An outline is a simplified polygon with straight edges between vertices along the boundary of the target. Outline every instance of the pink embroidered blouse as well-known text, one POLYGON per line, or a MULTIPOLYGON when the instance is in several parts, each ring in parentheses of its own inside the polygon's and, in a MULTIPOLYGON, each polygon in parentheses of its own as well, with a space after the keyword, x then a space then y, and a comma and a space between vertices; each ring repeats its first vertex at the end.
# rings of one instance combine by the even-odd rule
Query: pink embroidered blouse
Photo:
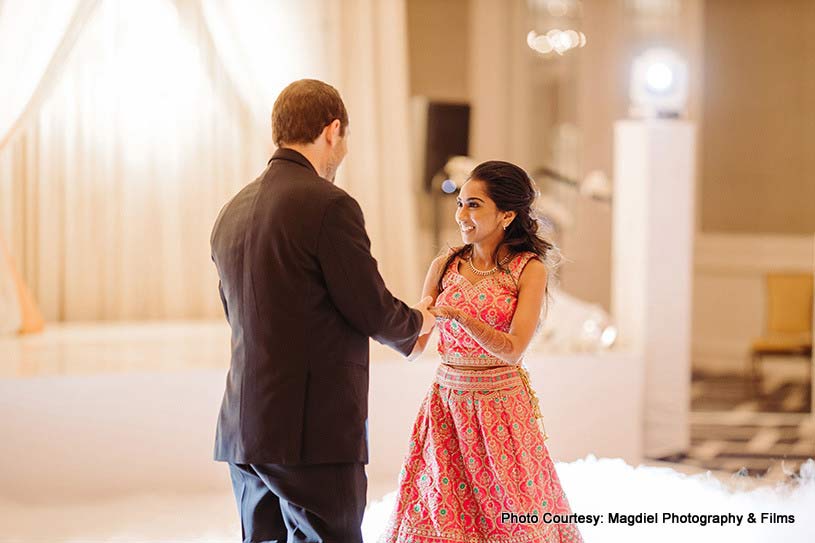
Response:
MULTIPOLYGON (((456 257, 444 272, 441 291, 434 305, 457 308, 503 332, 509 332, 517 304, 519 279, 524 267, 537 254, 525 252, 514 256, 506 266, 509 272, 499 271, 473 284, 458 272, 460 259, 456 257)), ((484 350, 455 320, 445 319, 439 324, 440 336, 437 350, 447 365, 471 366, 489 366, 512 365, 484 350)))

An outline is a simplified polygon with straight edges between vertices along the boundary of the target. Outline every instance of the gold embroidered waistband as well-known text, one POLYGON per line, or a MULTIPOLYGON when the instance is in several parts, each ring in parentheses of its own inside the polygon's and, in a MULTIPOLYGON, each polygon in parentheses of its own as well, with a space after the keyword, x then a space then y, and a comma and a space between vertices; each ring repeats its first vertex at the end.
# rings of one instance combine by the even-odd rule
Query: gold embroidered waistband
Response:
POLYGON ((534 414, 536 418, 544 440, 548 439, 543 422, 539 399, 531 385, 528 372, 523 366, 510 366, 479 370, 467 370, 440 364, 437 368, 435 381, 440 386, 463 391, 476 391, 497 390, 522 386, 530 398, 534 414))
POLYGON ((484 355, 476 356, 463 356, 456 354, 445 354, 440 356, 444 364, 466 366, 500 366, 513 367, 503 360, 497 357, 484 355))
POLYGON ((436 381, 439 385, 458 390, 493 390, 523 386, 523 381, 519 373, 519 368, 511 366, 481 370, 468 370, 450 367, 442 364, 438 366, 436 373, 436 381))

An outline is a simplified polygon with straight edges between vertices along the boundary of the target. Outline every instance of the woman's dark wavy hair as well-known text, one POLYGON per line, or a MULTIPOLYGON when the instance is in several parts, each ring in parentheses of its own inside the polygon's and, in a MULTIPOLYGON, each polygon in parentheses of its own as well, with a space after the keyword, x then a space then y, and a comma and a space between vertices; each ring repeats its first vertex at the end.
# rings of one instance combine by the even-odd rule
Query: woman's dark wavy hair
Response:
MULTIPOLYGON (((512 255, 527 252, 535 253, 546 266, 549 273, 546 290, 547 302, 549 297, 549 286, 554 278, 554 273, 561 260, 560 249, 539 235, 539 222, 536 217, 533 206, 538 193, 535 183, 523 169, 511 163, 502 161, 488 161, 478 165, 469 175, 468 180, 477 180, 483 182, 489 198, 493 200, 500 211, 516 211, 516 216, 506 229, 503 241, 497 246, 493 256, 494 261, 498 262, 498 255, 502 247, 507 247, 512 255)), ((442 292, 442 281, 444 273, 456 257, 469 257, 472 252, 472 245, 468 244, 454 249, 447 259, 438 280, 438 291, 442 292)), ((510 271, 499 263, 499 270, 506 272, 510 271)))

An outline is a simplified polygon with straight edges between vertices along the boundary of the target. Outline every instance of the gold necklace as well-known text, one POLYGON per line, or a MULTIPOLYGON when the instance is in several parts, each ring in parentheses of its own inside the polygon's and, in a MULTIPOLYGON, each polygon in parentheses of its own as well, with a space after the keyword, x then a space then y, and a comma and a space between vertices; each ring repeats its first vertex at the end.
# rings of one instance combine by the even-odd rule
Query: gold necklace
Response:
MULTIPOLYGON (((479 276, 486 276, 494 274, 498 270, 498 266, 495 266, 489 270, 485 271, 480 270, 476 268, 472 261, 472 255, 471 253, 467 260, 470 268, 473 273, 479 276)), ((511 260, 512 255, 510 254, 500 261, 500 266, 504 265, 511 260)))

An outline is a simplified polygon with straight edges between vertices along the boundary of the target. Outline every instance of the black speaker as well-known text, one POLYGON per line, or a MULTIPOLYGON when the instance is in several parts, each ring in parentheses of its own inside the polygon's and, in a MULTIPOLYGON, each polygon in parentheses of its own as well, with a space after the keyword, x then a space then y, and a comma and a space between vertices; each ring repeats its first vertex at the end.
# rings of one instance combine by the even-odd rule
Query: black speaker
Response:
POLYGON ((470 108, 469 104, 437 102, 431 101, 427 103, 423 178, 425 189, 430 190, 433 176, 442 169, 451 156, 469 156, 469 138, 470 108))

